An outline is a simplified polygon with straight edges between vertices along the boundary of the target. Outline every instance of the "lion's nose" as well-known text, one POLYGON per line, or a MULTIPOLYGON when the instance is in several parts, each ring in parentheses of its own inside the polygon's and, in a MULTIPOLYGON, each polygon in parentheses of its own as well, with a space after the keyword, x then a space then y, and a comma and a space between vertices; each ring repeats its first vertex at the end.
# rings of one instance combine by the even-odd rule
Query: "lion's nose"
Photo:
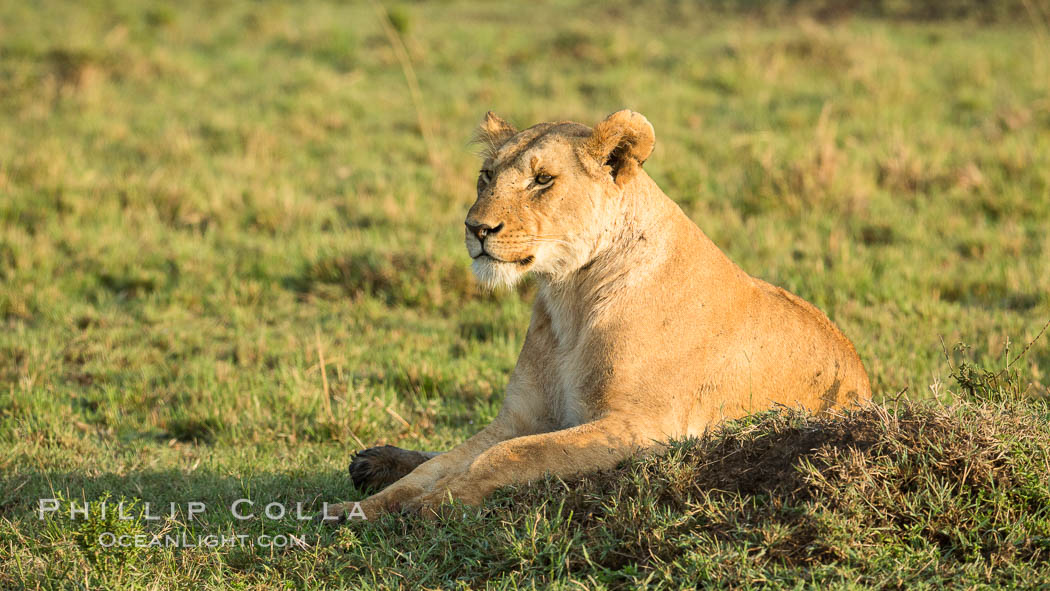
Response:
POLYGON ((483 223, 477 224, 467 221, 466 226, 470 232, 474 234, 478 239, 479 241, 483 241, 488 236, 498 233, 505 225, 501 222, 495 226, 491 226, 483 223))

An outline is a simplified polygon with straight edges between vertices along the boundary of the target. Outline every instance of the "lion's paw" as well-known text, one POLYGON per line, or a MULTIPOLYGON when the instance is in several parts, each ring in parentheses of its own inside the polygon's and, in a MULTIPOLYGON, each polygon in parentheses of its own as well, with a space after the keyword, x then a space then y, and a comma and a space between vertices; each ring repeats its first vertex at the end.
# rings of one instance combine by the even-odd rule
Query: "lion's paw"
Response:
POLYGON ((349 472, 355 487, 361 490, 370 490, 374 491, 384 489, 409 473, 429 458, 427 454, 416 451, 402 449, 394 446, 385 445, 366 449, 354 455, 349 466, 349 472))

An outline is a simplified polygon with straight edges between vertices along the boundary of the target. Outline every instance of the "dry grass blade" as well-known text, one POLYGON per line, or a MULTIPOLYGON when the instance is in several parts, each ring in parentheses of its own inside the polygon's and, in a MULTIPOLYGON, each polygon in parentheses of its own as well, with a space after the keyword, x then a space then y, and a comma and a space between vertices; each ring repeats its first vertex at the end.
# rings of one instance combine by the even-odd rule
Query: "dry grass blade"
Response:
POLYGON ((377 16, 387 38, 400 64, 414 107, 420 132, 424 142, 430 164, 442 179, 448 180, 450 173, 444 165, 436 145, 430 123, 425 113, 423 95, 409 54, 402 38, 391 22, 388 11, 375 0, 369 0, 377 16))

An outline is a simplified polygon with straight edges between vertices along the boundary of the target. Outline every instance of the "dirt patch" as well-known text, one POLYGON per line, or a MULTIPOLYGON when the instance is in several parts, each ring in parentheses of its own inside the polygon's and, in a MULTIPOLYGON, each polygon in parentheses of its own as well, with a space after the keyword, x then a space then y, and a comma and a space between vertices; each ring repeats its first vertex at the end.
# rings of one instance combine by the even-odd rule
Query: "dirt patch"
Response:
POLYGON ((754 547, 756 561, 793 567, 822 564, 848 565, 865 570, 865 552, 898 544, 903 548, 921 548, 958 562, 979 560, 994 564, 1016 560, 1046 561, 1050 548, 1048 524, 1037 517, 1049 509, 1048 476, 1040 458, 1050 444, 1050 429, 1034 415, 1000 406, 967 404, 953 407, 904 404, 894 410, 874 406, 836 417, 821 418, 790 411, 766 413, 722 427, 705 438, 676 443, 662 456, 631 460, 620 468, 569 483, 549 482, 514 491, 506 499, 510 507, 564 500, 562 511, 585 536, 618 541, 601 565, 614 569, 626 564, 655 565, 676 561, 685 551, 675 540, 699 532, 719 544, 746 544, 754 547))

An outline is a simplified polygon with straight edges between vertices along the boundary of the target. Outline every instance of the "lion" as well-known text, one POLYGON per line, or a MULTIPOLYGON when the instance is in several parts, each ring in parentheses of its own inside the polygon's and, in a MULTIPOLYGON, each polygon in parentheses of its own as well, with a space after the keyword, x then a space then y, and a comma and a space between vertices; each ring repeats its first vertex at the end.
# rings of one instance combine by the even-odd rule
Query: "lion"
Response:
MULTIPOLYGON (((669 440, 704 434, 723 421, 780 405, 824 412, 871 400, 870 380, 853 345, 820 310, 796 295, 751 276, 731 261, 641 168, 655 148, 654 128, 642 114, 622 109, 591 128, 571 121, 542 123, 521 131, 489 111, 477 132, 484 160, 477 182, 477 198, 464 220, 466 246, 475 276, 488 287, 511 286, 531 272, 539 285, 521 354, 507 384, 502 408, 492 423, 447 453, 409 451, 390 446, 371 448, 354 456, 349 470, 357 488, 380 490, 352 509, 368 518, 393 510, 435 512, 450 498, 475 506, 498 488, 550 476, 565 477, 610 468, 633 454, 661 450, 669 440)), ((338 521, 350 512, 351 503, 328 508, 327 518, 338 521)))

